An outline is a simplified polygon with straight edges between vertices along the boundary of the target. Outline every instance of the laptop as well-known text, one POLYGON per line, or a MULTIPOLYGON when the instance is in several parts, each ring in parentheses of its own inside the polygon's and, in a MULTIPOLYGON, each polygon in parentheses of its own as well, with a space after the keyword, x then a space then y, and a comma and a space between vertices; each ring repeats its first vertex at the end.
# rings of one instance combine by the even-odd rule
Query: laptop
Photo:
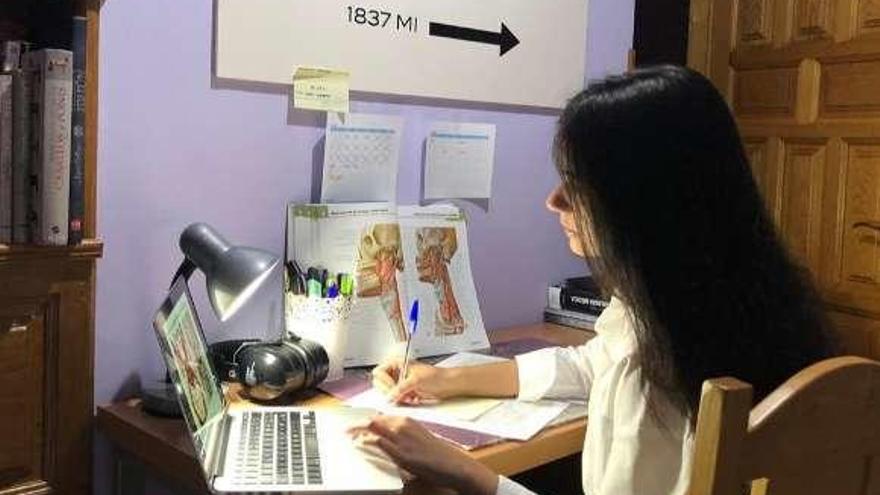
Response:
POLYGON ((349 426, 369 416, 370 411, 345 408, 322 410, 294 407, 229 407, 208 355, 203 332, 185 278, 179 277, 154 319, 153 325, 163 356, 176 390, 180 407, 189 430, 209 488, 213 492, 253 492, 382 494, 401 493, 403 485, 397 472, 370 460, 367 453, 357 448, 345 432, 349 426))

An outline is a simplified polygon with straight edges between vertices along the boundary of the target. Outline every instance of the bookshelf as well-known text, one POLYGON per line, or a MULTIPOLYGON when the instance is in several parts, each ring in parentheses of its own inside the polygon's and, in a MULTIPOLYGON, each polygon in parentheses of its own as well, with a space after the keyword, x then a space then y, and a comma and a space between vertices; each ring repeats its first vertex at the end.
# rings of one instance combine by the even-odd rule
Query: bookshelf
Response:
POLYGON ((0 245, 0 439, 0 495, 32 495, 48 493, 83 495, 91 493, 95 292, 96 264, 104 250, 96 231, 98 100, 98 41, 101 0, 0 0, 0 40, 24 39, 33 42, 35 47, 70 48, 72 15, 87 17, 86 131, 84 180, 85 190, 84 243, 74 246, 0 245))

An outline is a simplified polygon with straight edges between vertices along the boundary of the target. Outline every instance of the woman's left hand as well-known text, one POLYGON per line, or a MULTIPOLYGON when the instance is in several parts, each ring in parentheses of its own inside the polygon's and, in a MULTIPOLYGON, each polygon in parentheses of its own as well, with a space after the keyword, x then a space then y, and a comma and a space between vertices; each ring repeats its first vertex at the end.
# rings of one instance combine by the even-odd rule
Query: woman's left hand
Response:
POLYGON ((385 452, 400 468, 433 485, 452 488, 459 492, 477 495, 494 495, 497 489, 497 475, 462 451, 447 442, 437 438, 418 423, 408 418, 378 415, 372 418, 368 424, 351 428, 349 432, 354 438, 359 439, 365 444, 375 446, 385 452))

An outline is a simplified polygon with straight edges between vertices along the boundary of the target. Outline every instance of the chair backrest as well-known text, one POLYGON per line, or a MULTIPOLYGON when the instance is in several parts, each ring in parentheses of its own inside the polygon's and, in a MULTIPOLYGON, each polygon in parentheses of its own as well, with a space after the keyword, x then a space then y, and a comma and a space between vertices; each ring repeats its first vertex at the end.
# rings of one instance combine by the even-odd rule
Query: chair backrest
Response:
POLYGON ((752 409, 752 386, 732 378, 708 379, 703 385, 695 438, 694 462, 689 495, 696 495, 880 495, 880 362, 854 357, 839 357, 819 362, 796 374, 752 409))

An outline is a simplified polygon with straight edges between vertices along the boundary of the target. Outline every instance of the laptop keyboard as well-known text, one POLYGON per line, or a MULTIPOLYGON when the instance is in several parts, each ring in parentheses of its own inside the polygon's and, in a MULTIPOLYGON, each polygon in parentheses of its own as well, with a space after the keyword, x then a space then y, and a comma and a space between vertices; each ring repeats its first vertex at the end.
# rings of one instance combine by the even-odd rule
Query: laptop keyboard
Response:
POLYGON ((320 485, 322 481, 315 412, 294 412, 250 411, 243 413, 236 462, 236 483, 244 485, 320 485))

